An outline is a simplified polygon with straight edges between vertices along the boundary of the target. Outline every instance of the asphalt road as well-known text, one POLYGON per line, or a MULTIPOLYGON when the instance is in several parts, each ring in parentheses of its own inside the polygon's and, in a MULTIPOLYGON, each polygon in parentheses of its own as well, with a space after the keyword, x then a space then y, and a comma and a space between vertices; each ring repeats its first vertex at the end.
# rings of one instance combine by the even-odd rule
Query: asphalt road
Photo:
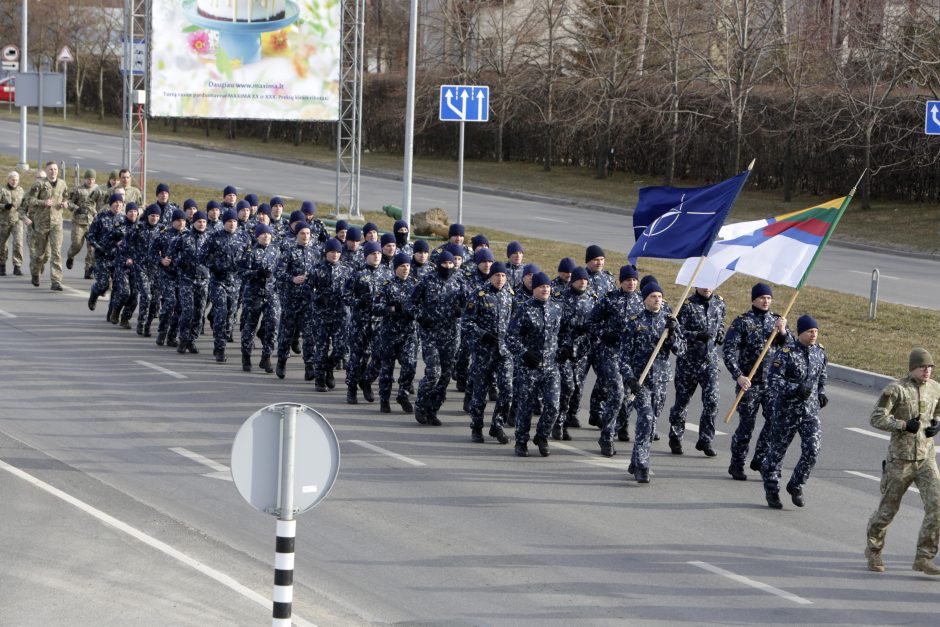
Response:
MULTIPOLYGON (((289 363, 287 379, 241 371, 237 358, 224 365, 213 364, 208 339, 198 341, 201 354, 183 356, 105 322, 103 308, 89 313, 85 304, 89 282, 67 270, 63 294, 32 286, 20 276, 0 280, 0 550, 0 623, 17 625, 258 624, 268 620, 274 543, 274 520, 249 508, 223 475, 236 428, 254 411, 273 402, 305 402, 330 419, 341 441, 342 467, 332 494, 298 522, 294 613, 316 625, 395 624, 571 625, 576 624, 936 624, 936 579, 910 571, 922 509, 916 494, 910 494, 889 531, 885 575, 864 570, 865 522, 877 504, 879 467, 887 445, 866 423, 877 392, 834 382, 828 391, 821 459, 806 489, 806 508, 767 509, 756 473, 744 484, 726 475, 730 427, 721 424, 713 460, 691 451, 695 433, 688 433, 686 456, 670 455, 664 441, 654 444, 652 485, 640 486, 626 477, 629 444, 613 460, 598 456, 595 429, 574 430, 572 443, 553 443, 550 458, 516 459, 510 446, 472 444, 454 392, 442 412, 443 428, 422 427, 402 413, 379 414, 376 405, 346 405, 341 391, 315 395, 295 357, 289 363)), ((723 410, 730 403, 730 381, 723 377, 723 410)))
MULTIPOLYGON (((149 143, 148 174, 151 191, 158 181, 183 181, 218 189, 234 183, 242 193, 261 190, 263 196, 268 194, 333 203, 335 196, 335 171, 328 168, 317 168, 230 153, 221 153, 153 141, 149 143)), ((466 192, 464 196, 464 221, 469 224, 552 240, 562 240, 583 245, 600 244, 610 256, 608 267, 617 267, 626 261, 624 255, 634 243, 628 216, 567 205, 550 200, 525 200, 489 192, 484 193, 466 192)), ((869 252, 829 245, 810 276, 810 285, 868 297, 872 270, 878 268, 881 274, 880 300, 935 309, 940 308, 940 261, 912 259, 902 254, 869 252)), ((122 150, 121 138, 110 135, 58 128, 46 128, 44 135, 45 159, 66 160, 70 167, 76 162, 103 172, 118 168, 122 150)), ((361 208, 379 210, 385 204, 402 204, 402 182, 387 178, 363 176, 361 183, 361 208)), ((456 220, 456 191, 442 186, 414 185, 412 207, 415 212, 432 207, 447 208, 456 220)), ((17 122, 0 121, 0 152, 19 157, 19 126, 17 122)), ((37 127, 31 126, 29 136, 31 158, 36 156, 37 127)), ((768 216, 781 212, 780 207, 768 207, 768 216)), ((633 208, 635 198, 624 198, 624 205, 633 208)))

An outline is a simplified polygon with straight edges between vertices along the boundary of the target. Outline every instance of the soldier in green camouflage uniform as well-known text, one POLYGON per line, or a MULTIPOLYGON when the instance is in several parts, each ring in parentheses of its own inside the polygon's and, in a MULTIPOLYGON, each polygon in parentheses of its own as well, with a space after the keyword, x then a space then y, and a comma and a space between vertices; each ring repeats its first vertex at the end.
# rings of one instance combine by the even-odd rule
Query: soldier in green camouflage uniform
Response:
POLYGON ((119 186, 119 176, 117 170, 112 170, 109 175, 107 185, 98 185, 91 195, 96 203, 96 215, 110 206, 108 201, 113 192, 112 190, 119 186))
MULTIPOLYGON (((69 200, 72 213, 72 226, 70 247, 66 256, 66 267, 70 270, 73 266, 73 259, 81 251, 89 225, 97 214, 97 194, 99 186, 95 184, 96 174, 95 170, 89 169, 84 172, 84 184, 74 187, 69 194, 69 200)), ((84 264, 85 275, 90 274, 94 264, 94 250, 88 243, 84 264)))
POLYGON ((58 165, 53 161, 48 161, 45 166, 46 178, 38 178, 30 190, 24 203, 27 211, 26 226, 31 228, 30 253, 30 269, 33 285, 38 287, 40 277, 47 262, 51 264, 51 290, 61 291, 62 272, 61 251, 63 236, 63 210, 69 206, 67 198, 68 186, 58 175, 58 165))
POLYGON ((132 176, 129 170, 125 168, 119 171, 119 179, 118 186, 124 189, 124 194, 125 206, 132 202, 140 206, 143 204, 143 197, 141 191, 137 188, 131 185, 132 176))
POLYGON ((24 194, 23 188, 19 184, 19 174, 15 171, 11 171, 8 175, 6 184, 0 187, 0 276, 6 276, 7 242, 12 237, 13 241, 12 252, 13 275, 21 275, 23 244, 23 229, 20 219, 20 209, 24 194))
POLYGON ((940 384, 930 379, 934 362, 929 352, 920 347, 910 352, 908 375, 890 384, 883 390, 870 419, 871 426, 891 433, 887 458, 883 463, 880 505, 868 521, 866 554, 869 570, 882 573, 885 569, 881 555, 887 528, 900 507, 903 496, 912 482, 917 486, 924 504, 925 514, 919 534, 913 570, 940 576, 940 568, 932 562, 937 552, 940 535, 940 481, 933 438, 940 429, 940 384))

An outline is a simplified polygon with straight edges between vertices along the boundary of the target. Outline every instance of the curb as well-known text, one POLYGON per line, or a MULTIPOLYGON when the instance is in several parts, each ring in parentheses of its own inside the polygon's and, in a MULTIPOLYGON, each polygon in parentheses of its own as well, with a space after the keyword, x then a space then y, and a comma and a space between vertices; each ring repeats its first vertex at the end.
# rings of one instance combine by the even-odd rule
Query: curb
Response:
POLYGON ((880 390, 895 380, 896 378, 837 364, 829 363, 827 370, 828 378, 849 383, 863 387, 880 390))

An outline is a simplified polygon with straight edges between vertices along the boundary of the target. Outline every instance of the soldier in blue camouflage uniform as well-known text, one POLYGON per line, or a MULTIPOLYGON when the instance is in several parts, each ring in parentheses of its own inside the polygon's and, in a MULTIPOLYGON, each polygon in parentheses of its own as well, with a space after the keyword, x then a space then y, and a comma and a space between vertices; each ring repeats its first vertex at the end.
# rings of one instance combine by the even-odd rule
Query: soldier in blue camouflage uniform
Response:
POLYGON ((527 446, 534 406, 541 399, 542 407, 533 442, 538 447, 540 455, 544 457, 549 455, 548 437, 557 418, 560 387, 557 359, 559 335, 562 317, 562 306, 551 298, 551 280, 544 272, 538 272, 531 279, 533 296, 515 309, 507 331, 507 344, 515 358, 513 374, 515 409, 515 454, 523 458, 528 455, 527 446))
POLYGON ((357 271, 361 267, 363 252, 361 248, 362 240, 362 235, 361 230, 357 227, 351 227, 346 230, 345 241, 344 240, 340 261, 345 265, 353 272, 357 271))
POLYGON ((349 278, 345 290, 348 305, 350 309, 349 360, 346 371, 347 403, 357 404, 357 388, 362 390, 364 400, 371 403, 375 400, 371 385, 378 373, 369 367, 373 344, 379 321, 373 313, 376 298, 382 285, 391 278, 390 270, 381 264, 383 252, 376 242, 366 242, 363 248, 363 266, 349 278))
POLYGON ((471 238, 471 243, 470 247, 471 251, 475 256, 478 251, 483 248, 489 249, 490 247, 488 238, 483 234, 477 234, 471 238))
POLYGON ((397 253, 404 253, 410 257, 413 251, 413 247, 409 241, 410 230, 407 222, 403 220, 397 220, 393 226, 392 233, 394 234, 397 253))
POLYGON ((276 275, 281 284, 281 306, 280 327, 278 335, 277 363, 275 371, 278 378, 284 379, 291 345, 302 332, 310 311, 310 289, 308 278, 317 261, 316 249, 311 242, 311 228, 305 221, 292 224, 291 229, 296 231, 292 247, 281 250, 276 275))
POLYGON ((686 353, 677 359, 675 383, 676 397, 669 418, 670 423, 669 446, 673 454, 682 454, 682 438, 684 434, 688 405, 697 387, 702 386, 702 412, 699 422, 699 433, 695 448, 711 458, 716 455, 711 443, 714 437, 719 398, 719 347, 724 342, 726 308, 723 299, 710 289, 697 287, 694 294, 682 305, 677 316, 687 347, 686 353))
POLYGON ((150 255, 159 268, 159 279, 161 302, 158 330, 156 342, 158 346, 166 345, 172 347, 178 346, 177 338, 179 319, 179 303, 177 285, 177 270, 170 255, 175 240, 185 232, 186 217, 184 211, 176 209, 171 217, 171 228, 165 230, 154 240, 151 246, 150 255))
POLYGON ((352 274, 348 266, 339 262, 343 243, 332 237, 324 246, 323 259, 317 263, 308 279, 310 283, 312 308, 307 317, 303 335, 303 350, 305 366, 305 378, 314 378, 316 391, 324 392, 335 387, 333 372, 346 356, 346 336, 348 315, 345 300, 345 287, 352 274))
POLYGON ((371 222, 368 222, 363 225, 362 229, 363 239, 363 243, 370 241, 378 242, 380 237, 377 225, 371 222))
POLYGON ((395 235, 394 233, 385 233, 382 234, 379 242, 381 255, 380 264, 382 266, 391 272, 394 257, 397 252, 397 247, 395 235))
MULTIPOLYGON (((107 292, 111 283, 117 249, 124 236, 124 228, 125 218, 123 214, 124 203, 122 195, 113 194, 109 200, 109 209, 97 214, 88 231, 86 238, 95 251, 94 281, 90 289, 88 308, 94 311, 98 298, 107 292)), ((112 312, 109 308, 108 321, 112 316, 112 312)))
POLYGON ((420 239, 414 242, 411 263, 411 277, 417 283, 433 270, 432 264, 428 263, 430 247, 426 240, 420 239))
MULTIPOLYGON (((316 203, 306 200, 301 203, 300 211, 303 213, 306 223, 311 227, 311 244, 317 249, 318 255, 322 253, 322 249, 325 244, 330 238, 329 234, 326 227, 322 221, 316 217, 316 203)), ((339 222, 337 222, 337 230, 339 226, 339 222)))
POLYGON ((637 413, 637 422, 632 456, 628 472, 634 475, 638 483, 649 483, 650 448, 658 410, 655 403, 656 394, 663 394, 670 377, 669 352, 681 357, 687 348, 677 320, 662 308, 663 296, 662 288, 656 282, 649 282, 642 290, 644 309, 630 317, 622 333, 621 346, 621 366, 625 385, 635 397, 634 403, 637 413), (638 380, 646 366, 663 332, 667 332, 666 340, 654 360, 647 376, 641 384, 638 380))
POLYGON ((246 372, 251 372, 251 353, 254 347, 255 334, 261 321, 261 333, 262 353, 259 365, 267 374, 274 371, 270 358, 276 347, 280 310, 280 300, 274 276, 278 261, 278 248, 272 245, 273 229, 263 223, 255 226, 255 244, 243 255, 239 272, 243 282, 243 302, 241 336, 242 369, 246 372))
POLYGON ((162 216, 160 207, 151 204, 144 213, 144 219, 129 235, 131 255, 134 261, 133 270, 139 298, 137 334, 146 337, 151 337, 151 330, 152 322, 158 312, 160 303, 159 295, 158 272, 156 261, 150 255, 150 250, 153 243, 165 228, 161 222, 162 216))
MULTIPOLYGON (((509 440, 502 428, 510 409, 513 371, 512 356, 506 342, 509 325, 514 307, 513 293, 509 286, 505 265, 500 262, 489 262, 488 281, 476 285, 475 291, 469 295, 464 318, 474 346, 470 376, 472 396, 469 407, 471 419, 471 440, 476 443, 483 443, 484 414, 487 401, 489 382, 495 379, 497 396, 489 433, 494 438, 501 444, 506 444, 509 440)), ((489 249, 481 249, 477 254, 477 258, 484 257, 480 253, 489 249)), ((491 252, 487 258, 492 259, 491 252)))
POLYGON ((619 288, 606 294, 592 310, 590 323, 596 367, 596 379, 592 393, 590 423, 602 428, 598 442, 602 455, 609 457, 617 453, 613 444, 614 433, 623 442, 630 442, 627 418, 627 404, 625 400, 623 376, 620 367, 620 357, 622 350, 622 332, 630 318, 643 310, 643 300, 638 288, 638 271, 631 265, 624 265, 619 270, 619 288), (594 407, 596 397, 599 407, 594 407))
MULTIPOLYGON (((473 379, 467 378, 471 368, 471 356, 475 354, 475 343, 476 337, 471 331, 469 322, 465 316, 461 321, 461 341, 456 361, 454 377, 457 391, 464 392, 464 410, 469 413, 472 396, 473 379)), ((473 262, 466 264, 461 268, 466 302, 482 287, 488 282, 490 269, 495 259, 488 247, 481 247, 474 253, 473 262)))
POLYGON ((167 184, 161 183, 157 186, 155 194, 156 198, 155 202, 147 207, 148 211, 152 207, 156 207, 160 212, 160 223, 169 229, 172 221, 172 215, 175 210, 179 210, 178 205, 170 201, 170 190, 167 184))
POLYGON ((818 344, 819 325, 811 315, 802 315, 797 322, 797 340, 776 351, 771 360, 767 383, 773 404, 771 429, 768 440, 768 449, 761 469, 767 503, 773 509, 782 509, 779 493, 779 483, 783 458, 795 434, 799 433, 801 441, 801 454, 786 488, 795 506, 803 507, 805 503, 802 489, 818 459, 821 433, 818 411, 829 402, 824 390, 827 380, 827 359, 824 348, 818 344))
POLYGON ((524 249, 520 242, 516 241, 511 241, 507 246, 507 264, 506 262, 508 281, 510 286, 514 292, 520 292, 522 288, 523 273, 524 265, 524 249))
POLYGON ((418 324, 423 358, 425 366, 424 376, 420 382, 414 408, 416 421, 422 424, 441 426, 437 413, 443 402, 453 371, 459 337, 459 325, 465 302, 462 284, 455 275, 455 264, 453 254, 443 249, 438 255, 435 272, 426 276, 415 288, 409 299, 407 311, 414 317, 418 324))
MULTIPOLYGON (((585 264, 589 277, 589 284, 588 288, 597 298, 601 299, 616 288, 613 275, 604 269, 606 261, 605 253, 599 245, 591 245, 586 248, 585 255, 585 264)), ((602 407, 606 399, 604 395, 605 390, 601 388, 595 383, 590 399, 589 424, 603 428, 602 407)), ((600 372, 605 366, 600 362, 596 342, 589 355, 589 365, 598 377, 602 376, 600 372)))
POLYGON ((556 299, 561 299, 571 280, 571 275, 577 266, 575 261, 569 257, 565 257, 559 261, 556 277, 552 279, 552 297, 556 299))
POLYGON ((229 208, 221 217, 222 228, 210 234, 202 249, 201 263, 209 269, 209 299, 212 305, 213 356, 218 363, 226 363, 225 349, 227 340, 232 334, 239 288, 238 274, 241 258, 249 246, 249 241, 238 229, 237 212, 229 208))
POLYGON ((345 244, 347 238, 349 226, 346 220, 336 220, 335 227, 335 237, 341 244, 345 244))
POLYGON ((390 403, 394 374, 394 367, 396 360, 400 365, 398 384, 399 388, 396 401, 405 413, 412 413, 414 409, 409 398, 409 389, 414 379, 416 371, 417 349, 415 322, 408 310, 408 301, 416 283, 410 275, 410 255, 403 253, 397 253, 393 261, 394 274, 386 280, 380 288, 375 303, 374 314, 381 316, 374 347, 374 355, 379 367, 378 383, 381 413, 391 413, 390 403))
POLYGON ((170 254, 177 269, 180 316, 179 321, 179 329, 180 341, 176 351, 181 354, 187 352, 194 354, 198 353, 195 342, 201 331, 208 294, 209 270, 203 262, 202 250, 207 240, 207 217, 204 211, 196 211, 193 217, 192 228, 175 240, 170 254))
POLYGON ((112 290, 109 308, 110 313, 109 321, 120 324, 121 328, 131 329, 130 321, 137 306, 138 292, 133 273, 134 260, 130 237, 138 223, 139 210, 136 203, 131 202, 126 204, 124 212, 125 216, 123 229, 124 237, 117 245, 114 258, 114 264, 112 274, 112 290))
POLYGON ((464 244, 465 240, 465 227, 461 224, 450 224, 448 234, 448 241, 431 252, 430 260, 432 264, 437 264, 437 255, 446 250, 450 250, 452 255, 454 254, 453 248, 447 248, 452 245, 459 246, 461 250, 461 256, 463 260, 468 260, 472 258, 472 251, 464 244))
POLYGON ((764 283, 757 283, 752 288, 752 309, 740 315, 733 321, 726 334, 723 352, 725 366, 737 385, 735 393, 744 388, 745 393, 738 407, 739 424, 731 440, 731 460, 728 472, 736 480, 745 481, 747 477, 743 470, 758 410, 763 408, 765 422, 760 432, 750 468, 759 472, 766 452, 770 415, 770 399, 764 383, 765 370, 769 360, 769 353, 756 371, 752 380, 747 377, 775 327, 778 333, 775 340, 779 347, 792 341, 785 319, 770 310, 773 298, 770 286, 764 283))
POLYGON ((288 217, 283 215, 284 209, 284 202, 282 198, 275 196, 270 199, 269 204, 271 210, 270 217, 270 225, 274 231, 274 240, 279 243, 287 234, 289 226, 288 217))
POLYGON ((186 223, 187 227, 191 227, 193 217, 198 209, 198 205, 195 200, 190 198, 185 200, 183 204, 183 211, 186 216, 186 223))
POLYGON ((559 299, 552 298, 562 305, 562 322, 559 336, 558 365, 560 377, 560 390, 558 419, 552 428, 552 439, 571 440, 568 430, 568 421, 570 416, 577 416, 582 394, 582 388, 587 367, 587 357, 592 345, 592 339, 589 333, 589 323, 591 314, 597 302, 596 296, 587 289, 588 281, 587 271, 583 268, 574 268, 569 283, 559 299))
POLYGON ((217 201, 211 200, 207 202, 205 212, 207 216, 207 233, 211 234, 223 229, 223 222, 221 219, 221 206, 217 201))

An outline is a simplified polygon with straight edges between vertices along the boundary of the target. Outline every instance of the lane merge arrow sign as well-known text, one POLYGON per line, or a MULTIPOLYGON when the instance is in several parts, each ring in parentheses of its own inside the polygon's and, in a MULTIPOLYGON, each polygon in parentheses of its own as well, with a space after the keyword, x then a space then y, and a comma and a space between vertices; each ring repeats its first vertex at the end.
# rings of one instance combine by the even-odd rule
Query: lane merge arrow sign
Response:
POLYGON ((489 90, 488 86, 458 85, 442 85, 440 88, 439 121, 476 122, 488 122, 488 108, 489 90))
POLYGON ((925 109, 925 133, 928 135, 940 135, 940 101, 932 100, 934 101, 927 101, 925 109))

